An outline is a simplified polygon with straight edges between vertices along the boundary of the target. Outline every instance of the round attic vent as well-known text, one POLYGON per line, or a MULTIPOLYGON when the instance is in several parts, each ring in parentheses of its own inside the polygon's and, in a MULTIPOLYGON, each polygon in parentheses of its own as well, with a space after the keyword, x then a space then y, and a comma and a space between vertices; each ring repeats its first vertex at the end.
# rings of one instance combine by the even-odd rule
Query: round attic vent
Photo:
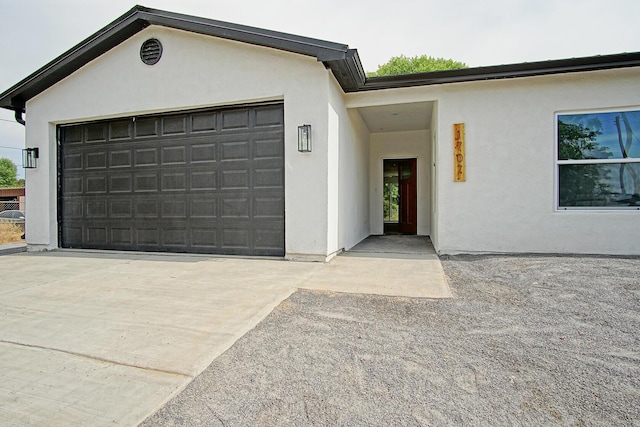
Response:
POLYGON ((152 38, 145 41, 142 45, 140 51, 140 55, 142 62, 148 65, 153 65, 157 63, 160 59, 162 54, 162 46, 159 40, 152 38))

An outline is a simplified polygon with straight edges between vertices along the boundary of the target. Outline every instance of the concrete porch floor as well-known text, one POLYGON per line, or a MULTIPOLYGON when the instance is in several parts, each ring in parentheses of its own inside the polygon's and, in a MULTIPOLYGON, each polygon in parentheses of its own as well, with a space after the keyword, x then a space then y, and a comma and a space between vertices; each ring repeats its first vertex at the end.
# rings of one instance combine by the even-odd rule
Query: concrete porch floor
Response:
POLYGON ((361 293, 396 296, 431 298, 446 298, 452 296, 439 259, 428 237, 422 236, 382 235, 368 237, 351 249, 341 254, 325 265, 323 270, 312 276, 298 287, 300 288, 341 292, 361 293))
POLYGON ((397 248, 398 241, 372 238, 327 264, 289 262, 278 260, 107 252, 60 251, 45 253, 25 253, 0 256, 0 270, 7 272, 0 284, 0 425, 135 425, 157 410, 243 335, 268 315, 276 306, 299 288, 322 291, 376 293, 387 295, 439 298, 451 296, 438 259, 424 242, 405 240, 405 249, 397 248))

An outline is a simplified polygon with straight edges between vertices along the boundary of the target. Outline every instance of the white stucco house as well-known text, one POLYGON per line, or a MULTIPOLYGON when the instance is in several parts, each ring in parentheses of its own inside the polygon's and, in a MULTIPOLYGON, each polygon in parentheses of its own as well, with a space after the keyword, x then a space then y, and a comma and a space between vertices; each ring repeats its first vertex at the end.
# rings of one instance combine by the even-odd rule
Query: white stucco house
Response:
POLYGON ((326 260, 371 235, 396 232, 430 236, 437 253, 577 253, 640 255, 640 52, 367 79, 356 51, 345 45, 137 6, 104 28, 0 95, 0 107, 16 111, 16 120, 26 123, 26 146, 37 164, 26 170, 28 250, 76 248, 281 256, 289 259, 326 260))

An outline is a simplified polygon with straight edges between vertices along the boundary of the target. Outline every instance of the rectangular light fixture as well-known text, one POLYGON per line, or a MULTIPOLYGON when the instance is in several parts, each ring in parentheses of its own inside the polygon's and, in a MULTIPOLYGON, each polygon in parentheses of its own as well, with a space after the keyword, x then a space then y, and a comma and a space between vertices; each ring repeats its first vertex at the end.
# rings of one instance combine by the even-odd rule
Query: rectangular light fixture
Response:
POLYGON ((311 131, 311 125, 306 124, 304 125, 298 126, 298 152, 312 152, 311 131))
POLYGON ((37 168, 37 160, 39 157, 39 148, 27 148, 22 150, 23 158, 23 168, 37 168))

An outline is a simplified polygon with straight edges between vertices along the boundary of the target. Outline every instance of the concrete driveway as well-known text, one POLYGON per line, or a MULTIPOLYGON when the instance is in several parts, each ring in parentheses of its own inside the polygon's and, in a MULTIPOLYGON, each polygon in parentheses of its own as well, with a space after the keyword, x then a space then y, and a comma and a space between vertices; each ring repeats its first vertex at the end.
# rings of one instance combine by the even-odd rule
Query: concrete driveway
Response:
POLYGON ((330 264, 289 262, 277 260, 226 258, 221 257, 61 251, 0 256, 0 425, 136 425, 167 402, 239 338, 258 323, 297 288, 439 298, 451 295, 437 257, 427 254, 381 256, 372 252, 362 252, 338 257, 330 264), (408 273, 402 283, 395 278, 404 271, 408 273))

